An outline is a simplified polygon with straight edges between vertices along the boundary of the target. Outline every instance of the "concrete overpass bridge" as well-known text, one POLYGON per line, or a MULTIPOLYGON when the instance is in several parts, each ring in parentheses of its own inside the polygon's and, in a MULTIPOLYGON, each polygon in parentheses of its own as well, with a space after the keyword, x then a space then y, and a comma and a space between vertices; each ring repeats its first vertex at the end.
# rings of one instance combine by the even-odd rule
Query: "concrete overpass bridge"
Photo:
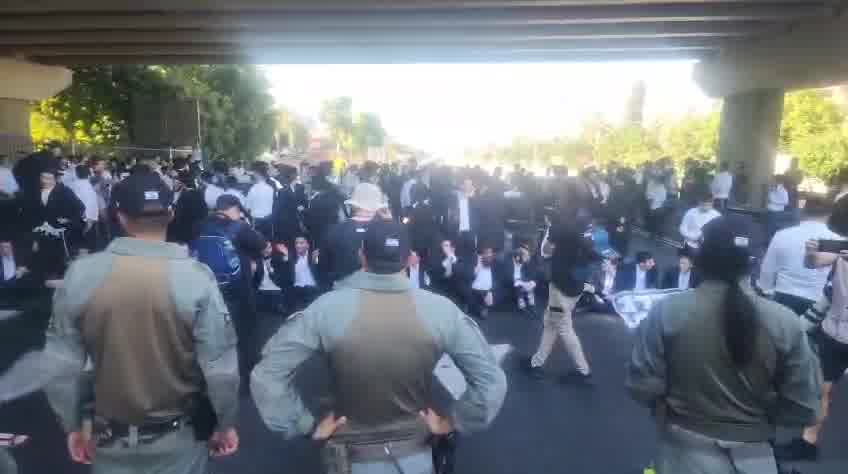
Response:
POLYGON ((97 64, 342 63, 500 62, 504 63, 682 59, 698 60, 694 77, 708 95, 725 98, 720 141, 720 161, 746 164, 752 203, 761 205, 777 143, 784 90, 848 82, 848 0, 305 0, 4 0, 0 5, 0 140, 28 141, 28 101, 43 99, 59 92, 72 81, 68 66, 97 64))

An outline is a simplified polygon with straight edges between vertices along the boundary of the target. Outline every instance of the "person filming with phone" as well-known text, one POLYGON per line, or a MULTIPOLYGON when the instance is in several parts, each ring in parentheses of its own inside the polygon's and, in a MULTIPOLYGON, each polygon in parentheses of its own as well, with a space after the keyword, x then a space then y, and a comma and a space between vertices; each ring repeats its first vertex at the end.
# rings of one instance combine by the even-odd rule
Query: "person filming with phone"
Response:
MULTIPOLYGON (((823 378, 821 408, 814 424, 805 428, 801 436, 775 448, 775 456, 781 461, 817 460, 819 455, 818 445, 822 428, 831 411, 830 406, 834 387, 840 381, 848 367, 848 257, 848 244, 843 240, 825 240, 813 239, 806 242, 805 264, 810 268, 830 269, 824 289, 817 302, 804 313, 801 319, 802 326, 817 344, 823 378)), ((848 198, 840 197, 834 205, 833 210, 827 222, 827 228, 842 238, 848 237, 848 198)))

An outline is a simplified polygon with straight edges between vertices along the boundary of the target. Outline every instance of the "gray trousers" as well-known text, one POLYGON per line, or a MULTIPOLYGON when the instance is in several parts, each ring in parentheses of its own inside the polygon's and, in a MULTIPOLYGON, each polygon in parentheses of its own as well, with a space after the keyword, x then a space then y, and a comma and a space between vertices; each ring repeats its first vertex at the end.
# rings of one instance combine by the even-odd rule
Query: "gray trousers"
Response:
POLYGON ((208 447, 207 443, 195 440, 193 429, 189 426, 185 426, 179 430, 166 435, 149 444, 140 444, 133 447, 127 446, 124 439, 118 439, 103 447, 97 447, 94 457, 92 474, 206 474, 208 462, 208 447))
POLYGON ((398 458, 397 460, 403 472, 400 472, 395 464, 390 461, 381 461, 362 463, 353 463, 351 474, 434 474, 434 469, 431 449, 428 449, 417 454, 398 458))
POLYGON ((657 461, 657 474, 779 474, 771 445, 767 442, 753 443, 729 442, 707 437, 684 429, 674 425, 667 425, 660 434, 659 453, 657 461))

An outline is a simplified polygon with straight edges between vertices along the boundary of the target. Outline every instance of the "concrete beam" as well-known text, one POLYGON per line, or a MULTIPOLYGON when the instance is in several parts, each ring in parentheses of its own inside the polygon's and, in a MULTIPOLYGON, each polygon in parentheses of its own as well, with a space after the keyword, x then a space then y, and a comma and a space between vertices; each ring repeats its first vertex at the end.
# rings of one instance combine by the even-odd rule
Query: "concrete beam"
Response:
POLYGON ((602 51, 503 50, 480 52, 471 50, 461 51, 435 51, 431 48, 412 55, 405 51, 385 52, 373 52, 368 48, 359 48, 355 50, 331 50, 316 54, 297 48, 282 52, 259 51, 252 55, 244 53, 235 54, 187 55, 73 55, 34 57, 30 58, 44 64, 71 66, 81 66, 107 64, 137 64, 141 65, 172 64, 396 64, 423 63, 499 63, 590 62, 648 60, 653 61, 699 59, 710 51, 690 50, 632 50, 602 51))
POLYGON ((763 88, 789 90, 794 89, 830 86, 848 81, 848 13, 825 20, 801 24, 787 33, 774 38, 745 41, 725 48, 717 56, 707 59, 696 65, 694 72, 695 79, 707 94, 716 97, 732 95, 763 88))
POLYGON ((0 98, 28 101, 41 100, 53 96, 70 85, 72 80, 72 72, 68 69, 60 67, 37 64, 16 59, 0 57, 0 98))
POLYGON ((466 42, 472 41, 569 40, 672 38, 723 38, 748 37, 773 32, 776 25, 769 22, 738 22, 719 22, 643 23, 587 25, 520 25, 495 27, 487 26, 421 26, 369 28, 358 28, 354 25, 316 29, 310 25, 264 25, 270 28, 238 29, 231 27, 223 29, 191 29, 187 28, 151 30, 128 29, 23 31, 0 30, 0 46, 27 46, 56 44, 181 43, 191 44, 204 43, 282 43, 296 41, 346 42, 352 39, 371 40, 377 42, 392 42, 415 40, 466 42), (438 35, 434 35, 434 28, 438 30, 438 35))
POLYGON ((4 0, 0 12, 14 13, 48 11, 52 13, 74 11, 84 12, 115 11, 137 12, 146 10, 175 11, 198 10, 202 11, 293 10, 325 11, 330 10, 399 10, 511 8, 520 7, 559 7, 563 6, 578 7, 625 7, 638 9, 656 7, 670 8, 677 7, 706 9, 728 7, 751 7, 782 8, 804 6, 834 5, 837 0, 645 0, 417 0, 238 0, 146 0, 142 2, 130 0, 42 0, 35 2, 31 0, 4 0))

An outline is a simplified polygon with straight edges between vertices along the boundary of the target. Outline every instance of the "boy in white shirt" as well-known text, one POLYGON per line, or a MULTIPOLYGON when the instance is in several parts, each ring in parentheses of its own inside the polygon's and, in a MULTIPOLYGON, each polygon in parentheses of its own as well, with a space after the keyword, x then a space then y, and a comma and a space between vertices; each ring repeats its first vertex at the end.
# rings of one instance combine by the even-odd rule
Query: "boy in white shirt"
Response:
POLYGON ((700 248, 702 237, 702 229, 706 224, 716 218, 721 216, 721 213, 715 210, 712 198, 705 194, 700 197, 698 206, 691 209, 686 212, 681 222, 679 229, 680 233, 683 237, 685 246, 695 251, 700 248))

